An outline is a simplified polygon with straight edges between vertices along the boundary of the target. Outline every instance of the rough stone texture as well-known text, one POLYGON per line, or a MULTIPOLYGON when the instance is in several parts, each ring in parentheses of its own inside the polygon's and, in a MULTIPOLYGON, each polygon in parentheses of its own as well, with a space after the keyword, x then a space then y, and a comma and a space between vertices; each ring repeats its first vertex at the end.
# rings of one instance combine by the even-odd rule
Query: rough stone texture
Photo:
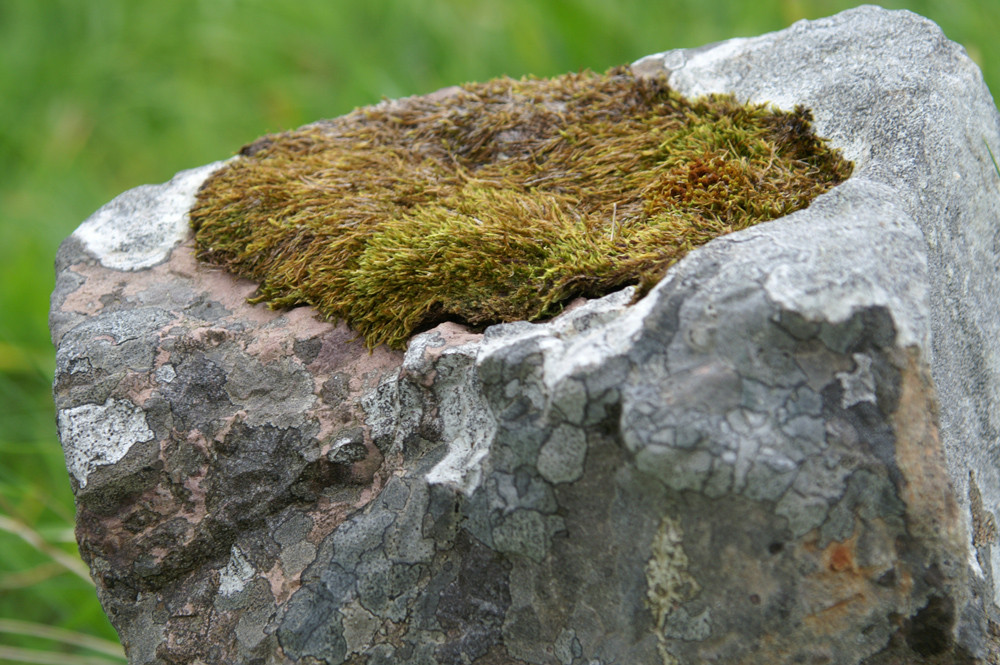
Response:
POLYGON ((629 291, 581 305, 547 324, 502 324, 477 335, 450 323, 414 338, 407 352, 365 351, 345 327, 317 321, 306 308, 276 313, 244 303, 255 286, 196 263, 184 219, 194 191, 216 164, 183 173, 167 184, 127 192, 94 215, 60 248, 51 322, 58 360, 55 391, 60 431, 77 499, 79 545, 133 663, 467 664, 940 663, 996 662, 1000 561, 995 515, 1000 503, 998 454, 1000 185, 985 144, 1000 152, 1000 119, 976 66, 930 22, 912 14, 864 7, 777 33, 653 56, 636 64, 638 71, 669 70, 671 83, 686 94, 731 91, 743 98, 813 108, 817 129, 857 164, 852 178, 794 215, 712 242, 677 265, 645 300, 628 307, 629 291))

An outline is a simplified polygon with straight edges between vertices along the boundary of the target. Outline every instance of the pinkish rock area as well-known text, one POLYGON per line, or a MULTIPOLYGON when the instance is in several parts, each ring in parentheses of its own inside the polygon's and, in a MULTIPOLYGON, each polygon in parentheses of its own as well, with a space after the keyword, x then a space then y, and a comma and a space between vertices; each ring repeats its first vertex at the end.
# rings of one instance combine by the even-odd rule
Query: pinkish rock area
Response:
POLYGON ((996 663, 1000 594, 1000 310, 1000 183, 986 146, 1000 155, 1000 117, 976 65, 932 23, 915 15, 867 6, 776 33, 650 56, 635 64, 637 72, 664 72, 683 95, 730 91, 741 98, 812 109, 816 130, 855 163, 855 175, 796 214, 712 241, 677 264, 646 298, 631 306, 629 290, 582 304, 547 323, 498 325, 477 334, 451 322, 413 337, 405 353, 378 348, 369 354, 346 326, 319 321, 307 307, 277 312, 246 303, 256 286, 197 262, 186 217, 199 186, 220 163, 181 173, 168 183, 127 191, 92 216, 60 247, 50 320, 58 357, 54 388, 60 434, 76 499, 79 547, 132 664, 596 665, 996 663))

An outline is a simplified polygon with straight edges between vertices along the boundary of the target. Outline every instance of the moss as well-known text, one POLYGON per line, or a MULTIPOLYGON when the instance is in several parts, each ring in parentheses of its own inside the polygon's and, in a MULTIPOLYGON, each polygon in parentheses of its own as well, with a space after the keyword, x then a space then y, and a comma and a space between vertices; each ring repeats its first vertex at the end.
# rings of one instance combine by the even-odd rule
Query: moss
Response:
POLYGON ((852 166, 813 135, 808 110, 781 111, 719 95, 689 101, 670 89, 664 79, 636 77, 625 67, 601 75, 587 72, 547 79, 499 79, 358 110, 346 116, 258 140, 206 182, 191 213, 199 258, 261 283, 255 300, 278 308, 310 303, 328 318, 346 320, 372 347, 382 342, 400 348, 413 333, 447 319, 478 326, 513 320, 536 320, 554 315, 573 297, 597 297, 633 283, 647 290, 684 253, 718 236, 791 213, 848 177, 852 166))

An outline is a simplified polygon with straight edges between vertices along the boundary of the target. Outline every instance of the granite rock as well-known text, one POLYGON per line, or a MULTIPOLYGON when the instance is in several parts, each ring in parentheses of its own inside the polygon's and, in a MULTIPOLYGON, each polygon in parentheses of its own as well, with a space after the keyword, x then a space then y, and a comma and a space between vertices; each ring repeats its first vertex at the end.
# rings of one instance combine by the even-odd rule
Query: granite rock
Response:
POLYGON ((813 109, 816 130, 855 163, 854 175, 803 211, 711 242, 676 265, 646 298, 630 306, 630 290, 576 305, 551 322, 504 324, 476 333, 450 322, 412 338, 406 352, 364 349, 345 326, 317 320, 307 307, 277 313, 245 302, 256 286, 195 262, 186 216, 195 191, 219 163, 181 173, 168 183, 125 192, 86 221, 60 248, 50 324, 58 355, 54 388, 60 433, 76 498, 79 546, 132 663, 519 664, 998 663, 1000 555, 995 516, 1000 504, 1000 314, 1000 183, 986 145, 1000 150, 1000 118, 976 65, 932 23, 915 15, 867 6, 776 33, 650 56, 633 65, 641 73, 668 71, 671 84, 687 95, 729 91, 744 99, 813 109))

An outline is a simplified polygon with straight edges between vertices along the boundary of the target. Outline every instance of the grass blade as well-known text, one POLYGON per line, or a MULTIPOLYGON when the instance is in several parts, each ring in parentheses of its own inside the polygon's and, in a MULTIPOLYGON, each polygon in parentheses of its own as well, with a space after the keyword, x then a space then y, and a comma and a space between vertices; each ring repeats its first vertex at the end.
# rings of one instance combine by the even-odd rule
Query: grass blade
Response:
POLYGON ((49 544, 31 527, 7 516, 0 514, 0 530, 5 531, 20 538, 37 550, 61 565, 66 569, 92 585, 94 584, 90 577, 88 568, 81 560, 49 544))
POLYGON ((37 665, 121 665, 121 660, 109 660, 102 657, 82 656, 57 652, 44 651, 5 646, 0 646, 0 660, 5 662, 22 663, 37 665))
POLYGON ((997 161, 987 141, 984 138, 984 144, 985 144, 990 157, 998 176, 1000 176, 1000 166, 997 161))
POLYGON ((5 633, 42 638, 74 646, 88 649, 120 659, 125 659, 124 651, 121 645, 115 642, 68 630, 37 623, 8 619, 0 619, 0 633, 5 633))
POLYGON ((54 562, 47 562, 29 569, 7 573, 0 577, 0 592, 27 588, 44 581, 65 573, 63 566, 54 562))

